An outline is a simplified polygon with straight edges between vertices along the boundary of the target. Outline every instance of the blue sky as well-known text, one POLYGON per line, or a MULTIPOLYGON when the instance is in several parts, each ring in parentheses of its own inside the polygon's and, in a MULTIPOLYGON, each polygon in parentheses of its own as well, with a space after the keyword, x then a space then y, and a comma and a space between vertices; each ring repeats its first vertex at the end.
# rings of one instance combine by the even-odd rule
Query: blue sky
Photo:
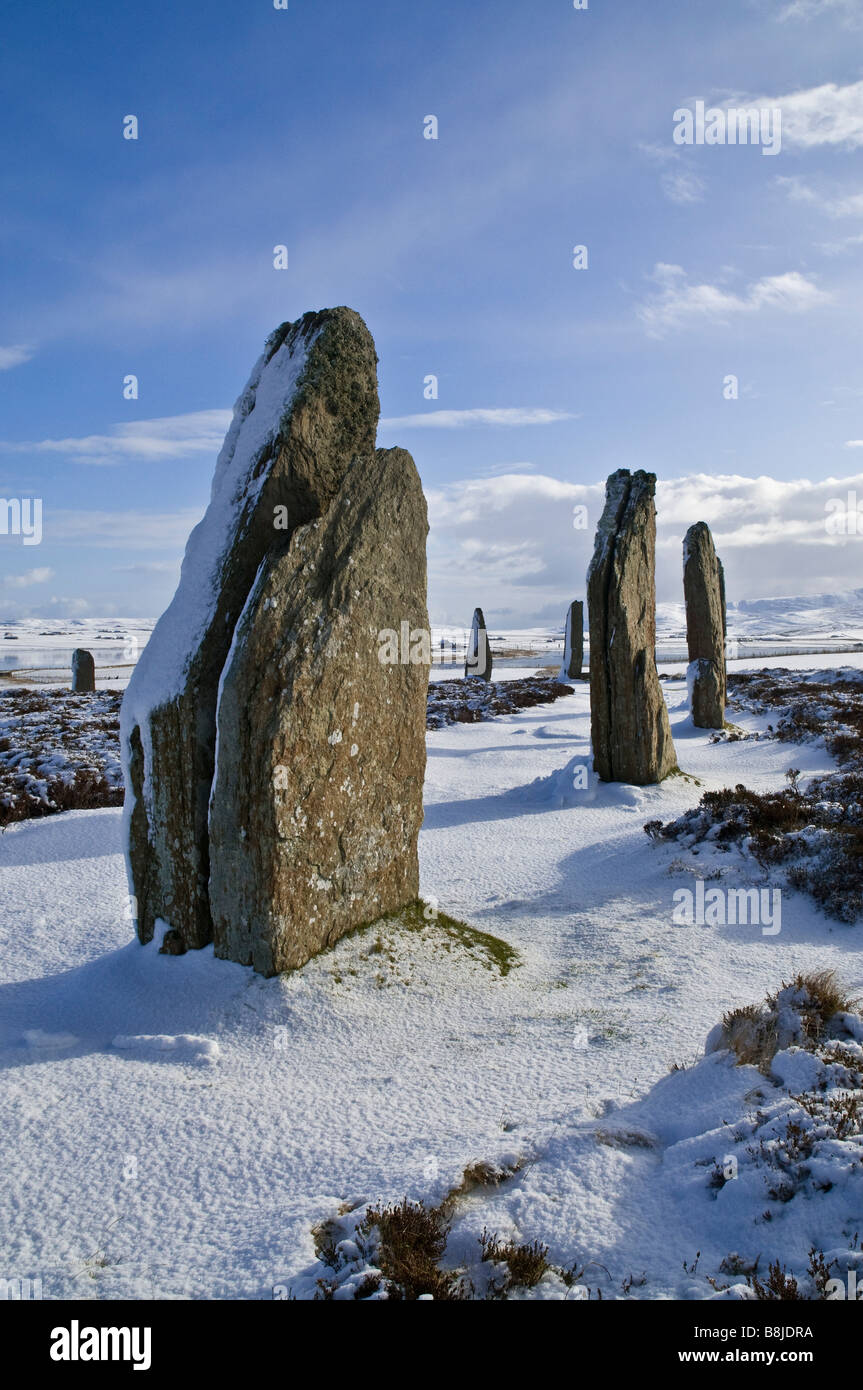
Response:
POLYGON ((546 622, 581 590, 590 537, 572 531, 571 506, 583 498, 597 512, 602 478, 619 466, 652 468, 670 488, 665 518, 660 491, 660 598, 679 588, 679 542, 689 520, 709 520, 726 557, 732 596, 815 592, 863 586, 863 544, 825 535, 824 499, 858 485, 863 506, 863 273, 863 31, 858 0, 688 0, 685 5, 596 0, 577 12, 567 0, 463 0, 421 5, 398 0, 292 0, 286 13, 265 0, 109 5, 87 1, 3 7, 2 250, 6 281, 0 325, 0 497, 42 497, 44 538, 37 548, 0 534, 0 614, 157 616, 171 596, 186 535, 203 510, 226 415, 272 327, 309 309, 347 302, 367 319, 379 352, 383 443, 411 449, 429 497, 432 618, 465 623, 479 601, 496 624, 546 622), (755 146, 675 146, 673 112, 696 101, 782 109, 782 151, 770 158, 755 146), (289 270, 273 269, 273 245, 289 246, 289 270), (139 140, 123 140, 125 115, 139 117, 139 140), (588 246, 589 268, 572 268, 573 245, 588 246), (139 399, 123 400, 123 378, 139 377, 139 399), (438 116, 439 139, 422 138, 426 115, 438 116), (439 377, 439 400, 424 400, 423 380, 439 377), (723 399, 726 375, 738 376, 739 399, 723 399))

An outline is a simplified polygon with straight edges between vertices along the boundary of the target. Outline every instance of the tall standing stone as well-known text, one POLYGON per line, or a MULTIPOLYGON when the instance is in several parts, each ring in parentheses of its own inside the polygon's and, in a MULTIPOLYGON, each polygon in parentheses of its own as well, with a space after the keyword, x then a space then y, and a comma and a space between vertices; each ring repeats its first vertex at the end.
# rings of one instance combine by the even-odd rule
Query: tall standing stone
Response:
POLYGON ((321 516, 337 495, 354 460, 373 458, 379 409, 374 342, 360 317, 348 308, 311 312, 273 332, 239 401, 217 464, 207 513, 189 538, 178 589, 135 667, 122 707, 121 724, 125 775, 128 861, 140 940, 151 940, 159 918, 172 928, 172 949, 202 947, 213 937, 208 890, 210 871, 208 812, 213 777, 218 687, 239 619, 264 561, 282 551, 293 532, 321 516))
POLYGON ((486 681, 491 681, 493 661, 484 616, 481 608, 477 608, 474 612, 467 648, 465 670, 465 678, 475 677, 486 681))
POLYGON ((426 507, 417 470, 408 452, 393 448, 355 462, 325 515, 296 532, 287 550, 265 561, 239 622, 222 681, 217 718, 217 765, 210 810, 211 860, 210 894, 216 954, 269 974, 296 967, 353 928, 415 900, 420 889, 416 842, 421 824, 429 650, 423 661, 417 649, 383 661, 379 635, 385 630, 429 631, 426 604, 426 507))
POLYGON ((73 653, 71 667, 72 680, 71 687, 73 693, 88 693, 95 692, 95 664, 93 656, 87 649, 75 649, 73 653))
POLYGON ((582 674, 584 645, 584 601, 572 601, 567 614, 565 629, 564 654, 560 674, 561 679, 580 679, 582 674))
POLYGON ((590 634, 591 727, 595 769, 602 780, 644 785, 659 782, 677 766, 667 709, 655 664, 655 545, 656 539, 655 474, 620 470, 607 480, 605 509, 598 525, 594 554, 589 568, 587 597, 590 634))
POLYGON ((688 675, 693 723, 696 727, 718 729, 724 728, 726 695, 726 662, 725 658, 726 612, 724 571, 716 553, 712 535, 706 523, 699 522, 689 528, 684 541, 684 586, 686 609, 688 652, 690 665, 688 675))

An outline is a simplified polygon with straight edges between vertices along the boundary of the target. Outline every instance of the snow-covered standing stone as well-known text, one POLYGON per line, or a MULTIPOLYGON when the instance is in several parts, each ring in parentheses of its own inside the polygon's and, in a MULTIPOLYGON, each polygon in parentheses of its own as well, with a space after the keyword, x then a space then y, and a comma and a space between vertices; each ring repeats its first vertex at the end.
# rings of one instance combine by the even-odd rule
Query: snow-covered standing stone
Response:
POLYGON ((131 891, 137 901, 137 931, 142 942, 152 939, 157 919, 167 922, 185 947, 202 947, 213 938, 209 899, 210 856, 208 818, 213 776, 218 688, 238 622, 265 558, 282 552, 294 531, 324 514, 356 458, 373 459, 379 409, 374 342, 360 316, 348 308, 311 312, 273 332, 239 401, 217 464, 207 513, 189 537, 177 593, 157 625, 133 673, 121 710, 121 730, 126 788, 125 818, 131 891))
POLYGON ((582 676, 584 643, 584 602, 575 600, 571 604, 567 613, 565 631, 564 654, 560 674, 561 680, 578 679, 582 676))
POLYGON ((71 667, 71 689, 73 693, 88 693, 95 692, 95 664, 93 655, 86 649, 76 649, 73 653, 71 667))
POLYGON ((289 548, 265 560, 234 635, 219 694, 217 764, 210 809, 211 868, 210 893, 216 954, 270 974, 299 966, 346 932, 417 899, 419 891, 417 840, 422 818, 428 664, 410 659, 380 661, 379 633, 406 620, 411 630, 429 630, 426 603, 426 505, 415 463, 405 450, 389 449, 356 461, 324 516, 295 532, 289 548))
POLYGON ((587 594, 590 636, 591 728, 595 770, 602 780, 644 785, 660 781, 674 769, 676 761, 667 708, 655 665, 656 600, 655 589, 655 546, 656 542, 655 475, 640 471, 619 470, 607 480, 605 507, 598 527, 594 553, 589 570, 587 594))
POLYGON ((474 612, 466 655, 465 678, 477 678, 487 681, 491 681, 492 669, 492 658, 484 616, 481 608, 477 608, 474 612))
POLYGON ((726 684, 725 640, 726 636, 726 604, 724 571, 716 553, 712 535, 706 523, 700 521, 688 529, 684 542, 684 590, 685 594, 689 667, 688 679, 693 723, 700 728, 723 729, 725 720, 726 684))

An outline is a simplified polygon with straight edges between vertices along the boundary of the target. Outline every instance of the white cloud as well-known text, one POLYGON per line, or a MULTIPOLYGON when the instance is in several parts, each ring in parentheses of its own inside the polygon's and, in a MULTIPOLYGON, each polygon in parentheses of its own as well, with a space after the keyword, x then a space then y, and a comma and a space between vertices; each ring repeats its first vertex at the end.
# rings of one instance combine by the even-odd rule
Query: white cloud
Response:
MULTIPOLYGON (((863 81, 842 87, 833 82, 775 97, 761 97, 745 102, 747 106, 780 108, 781 112, 783 146, 787 143, 806 149, 829 145, 856 148, 863 145, 863 81)), ((725 105, 737 105, 733 101, 725 105)))
POLYGON ((489 409, 476 408, 463 410, 436 410, 399 417, 381 418, 379 428, 389 430, 423 428, 457 429, 473 425, 487 425, 511 427, 545 425, 578 418, 575 414, 540 408, 499 408, 489 409))
POLYGON ((31 569, 19 575, 6 576, 1 580, 5 588, 22 589, 38 584, 49 582, 54 576, 54 571, 46 566, 31 569))
POLYGON ((215 456, 220 449, 232 417, 231 410, 213 409, 174 416, 116 424, 109 434, 36 441, 0 441, 0 449, 12 453, 50 453, 71 456, 81 463, 102 466, 136 461, 149 462, 184 458, 202 454, 215 456))
POLYGON ((50 605, 53 609, 61 609, 64 616, 82 615, 90 611, 91 606, 88 600, 81 598, 69 598, 62 596, 51 596, 50 605))
POLYGON ((779 309, 789 312, 802 312, 829 302, 832 296, 820 290, 810 279, 795 271, 763 277, 736 293, 708 283, 694 284, 681 266, 658 263, 651 277, 659 288, 636 309, 651 336, 660 336, 669 329, 699 320, 720 321, 766 309, 779 309))
MULTIPOLYGON (((467 624, 474 606, 481 605, 494 626, 525 627, 551 621, 562 623, 567 602, 584 595, 587 568, 604 499, 604 483, 570 483, 544 475, 510 475, 494 478, 476 478, 428 490, 430 612, 435 623, 467 624), (574 529, 575 506, 587 507, 588 529, 574 529)), ((682 600, 682 541, 691 523, 704 519, 711 527, 726 569, 730 600, 842 592, 855 584, 847 547, 857 544, 863 562, 863 538, 843 541, 826 533, 827 501, 855 491, 863 499, 863 475, 821 482, 699 474, 658 483, 657 591, 660 602, 682 600)))
POLYGON ((845 446, 845 447, 854 448, 863 448, 863 440, 847 440, 845 446))
POLYGON ((7 346, 0 346, 0 371, 4 371, 25 363, 32 359, 35 350, 25 345, 7 346))

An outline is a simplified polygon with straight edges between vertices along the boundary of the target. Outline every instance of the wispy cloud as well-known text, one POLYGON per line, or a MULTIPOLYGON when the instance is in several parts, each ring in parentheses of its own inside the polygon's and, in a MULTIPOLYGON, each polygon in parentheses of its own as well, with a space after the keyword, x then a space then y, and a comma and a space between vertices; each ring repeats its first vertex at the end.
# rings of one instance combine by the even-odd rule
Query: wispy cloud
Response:
POLYGON ((0 371, 8 370, 31 360, 36 350, 23 344, 13 346, 0 346, 0 371))
MULTIPOLYGON (((90 466, 111 466, 133 462, 154 462, 204 455, 215 457, 220 449, 233 414, 225 408, 115 425, 108 434, 27 441, 0 441, 0 450, 10 453, 63 455, 90 466)), ((381 419, 380 426, 383 430, 414 429, 458 429, 470 426, 540 426, 578 418, 576 414, 541 408, 441 410, 381 419)))
POLYGON ((763 310, 781 310, 787 312, 802 312, 830 302, 831 296, 817 287, 812 280, 795 271, 759 278, 737 293, 715 284, 692 282, 683 267, 661 263, 655 266, 652 278, 658 288, 636 309, 650 336, 661 336, 670 329, 700 320, 721 321, 763 310))
POLYGON ((201 509, 186 508, 175 512, 161 513, 132 510, 115 511, 51 509, 50 528, 46 533, 46 540, 64 545, 98 548, 116 548, 124 551, 153 550, 169 552, 178 556, 182 555, 188 536, 201 517, 201 509))
POLYGON ((640 143, 639 148, 649 159, 661 166, 660 185, 665 196, 671 201, 679 205, 691 204, 703 201, 706 189, 706 182, 694 169, 686 167, 682 150, 665 145, 646 143, 640 143))
POLYGON ((706 187, 705 182, 700 176, 693 171, 682 168, 674 168, 665 170, 660 179, 661 187, 667 198, 675 204, 684 205, 703 201, 706 187))
POLYGON ((179 575, 179 560, 175 563, 164 561, 144 562, 112 567, 112 572, 121 574, 144 575, 157 575, 172 574, 179 575))
MULTIPOLYGON (((776 185, 784 190, 790 201, 810 207, 834 220, 852 217, 863 218, 863 192, 857 191, 849 194, 831 195, 820 192, 798 176, 789 176, 776 178, 776 185)), ((863 233, 853 233, 839 238, 818 243, 818 249, 826 255, 839 255, 856 246, 863 244, 863 233)))
POLYGON ((48 567, 31 568, 31 569, 19 575, 4 576, 1 582, 6 588, 17 589, 23 589, 35 585, 48 582, 54 578, 54 571, 48 567))
POLYGON ((438 410, 398 417, 381 418, 380 429, 458 429, 474 425, 485 425, 511 427, 546 425, 579 418, 576 414, 540 408, 495 408, 489 409, 476 408, 463 410, 438 410))
POLYGON ((813 206, 833 219, 851 216, 863 217, 863 192, 856 192, 849 195, 831 196, 820 193, 798 176, 783 176, 776 179, 776 184, 785 190, 788 197, 793 201, 813 206))
POLYGON ((215 455, 220 448, 232 416, 231 410, 211 410, 114 425, 109 434, 15 442, 0 440, 0 450, 15 453, 38 454, 58 454, 72 457, 82 464, 106 466, 135 461, 148 462, 183 458, 201 454, 215 455))
POLYGON ((797 20, 822 19, 834 15, 848 23, 859 24, 861 19, 859 0, 789 0, 781 6, 776 16, 780 21, 797 20))

